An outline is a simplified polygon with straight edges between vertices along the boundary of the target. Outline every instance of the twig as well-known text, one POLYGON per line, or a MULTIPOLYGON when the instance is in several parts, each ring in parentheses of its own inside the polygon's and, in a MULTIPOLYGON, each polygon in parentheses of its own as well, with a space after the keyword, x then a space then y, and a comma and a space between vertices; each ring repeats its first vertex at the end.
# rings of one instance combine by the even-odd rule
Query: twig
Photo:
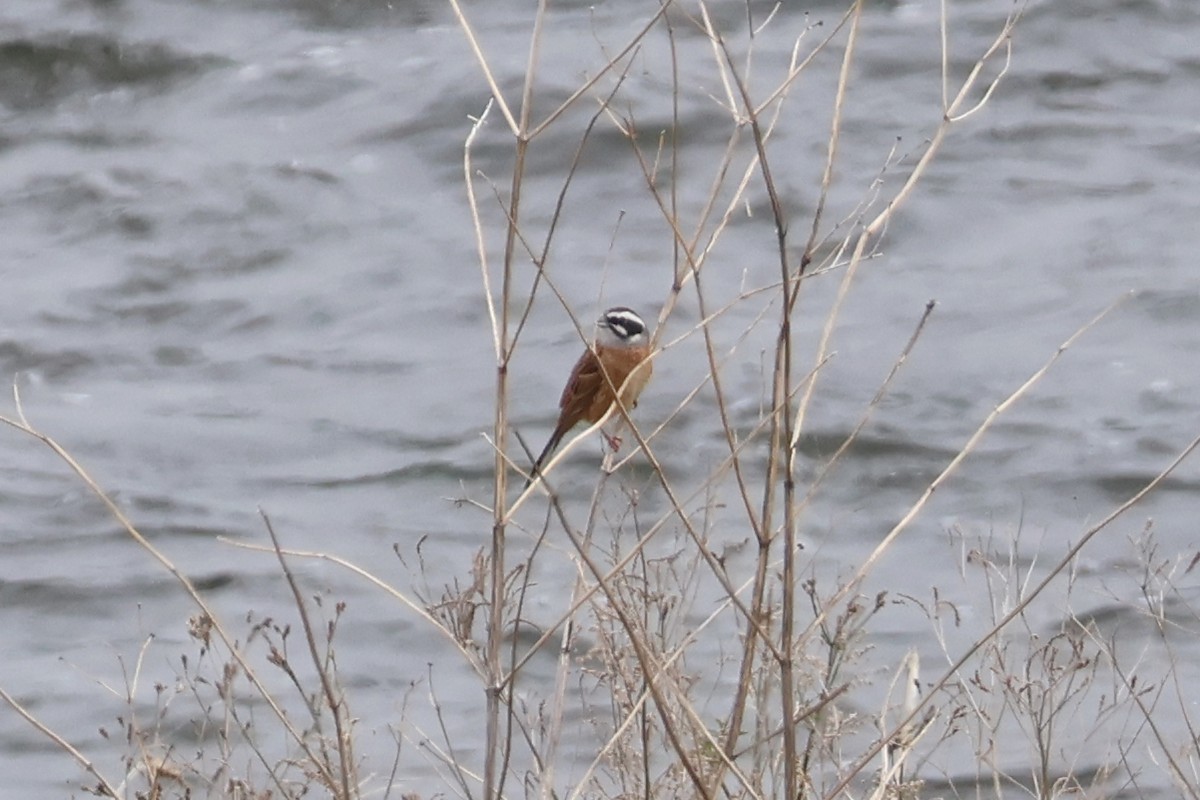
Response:
POLYGON ((113 786, 98 770, 87 757, 69 742, 50 728, 30 712, 4 689, 0 687, 0 697, 16 712, 37 730, 53 741, 60 748, 72 756, 75 761, 97 780, 99 789, 104 795, 117 800, 121 797, 113 786))
POLYGON ((324 770, 324 766, 292 724, 283 710, 261 681, 251 665, 242 654, 239 647, 188 577, 184 574, 157 548, 139 532, 125 514, 68 451, 52 438, 29 425, 20 401, 19 392, 14 384, 14 391, 19 421, 0 414, 0 423, 7 425, 42 442, 62 460, 104 505, 108 511, 130 537, 156 560, 180 585, 191 600, 213 624, 213 629, 243 672, 291 738, 311 759, 314 765, 332 785, 333 777, 324 770))
POLYGON ((342 797, 348 800, 352 797, 350 789, 350 775, 354 768, 353 760, 349 752, 350 743, 348 733, 344 728, 344 699, 335 692, 333 681, 318 649, 313 625, 294 575, 289 567, 270 519, 266 512, 260 508, 259 512, 271 540, 273 548, 298 610, 310 655, 319 678, 327 705, 333 717, 340 767, 340 780, 342 797))
POLYGON ((902 717, 886 736, 882 737, 849 768, 845 775, 825 796, 831 799, 837 797, 891 739, 905 729, 931 701, 938 691, 953 679, 970 659, 986 644, 1000 634, 1013 620, 1017 619, 1074 560, 1096 535, 1154 491, 1168 477, 1200 446, 1200 436, 1197 436, 1161 471, 1143 487, 1118 506, 1103 519, 1085 532, 1078 542, 1071 546, 1055 566, 1006 614, 990 629, 980 637, 955 660, 940 678, 931 685, 909 713, 902 717))

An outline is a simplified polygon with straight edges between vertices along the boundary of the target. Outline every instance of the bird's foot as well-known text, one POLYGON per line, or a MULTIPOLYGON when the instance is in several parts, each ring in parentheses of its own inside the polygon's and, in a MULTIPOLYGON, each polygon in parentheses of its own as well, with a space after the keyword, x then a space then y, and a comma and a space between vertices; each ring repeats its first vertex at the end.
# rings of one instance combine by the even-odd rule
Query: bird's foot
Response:
POLYGON ((608 445, 614 453, 618 451, 623 443, 621 437, 604 433, 604 438, 608 445))

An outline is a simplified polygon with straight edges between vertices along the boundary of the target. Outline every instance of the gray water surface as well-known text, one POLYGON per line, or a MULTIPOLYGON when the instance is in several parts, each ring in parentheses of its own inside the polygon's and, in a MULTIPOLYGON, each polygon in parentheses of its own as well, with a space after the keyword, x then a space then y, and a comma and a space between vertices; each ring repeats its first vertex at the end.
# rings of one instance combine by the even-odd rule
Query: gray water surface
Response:
MULTIPOLYGON (((424 538, 430 585, 464 574, 489 535, 490 517, 454 498, 490 502, 494 359, 462 169, 463 142, 490 93, 450 8, 440 3, 15 0, 0 13, 0 379, 18 384, 28 419, 71 451, 141 529, 234 621, 286 612, 290 602, 274 559, 217 540, 266 543, 261 507, 290 547, 336 553, 409 590, 413 572, 398 560, 424 538)), ((868 588, 927 599, 934 585, 956 594, 970 624, 950 638, 965 645, 987 622, 960 580, 956 531, 1020 538, 1021 557, 1053 563, 1083 532, 1152 478, 1197 432, 1200 383, 1200 225, 1200 6, 1183 0, 1072 0, 1032 4, 1016 33, 1012 68, 988 106, 958 127, 851 290, 809 419, 802 476, 810 478, 856 423, 931 298, 939 303, 927 331, 861 441, 803 519, 808 568, 830 582, 851 572, 986 417, 1079 327, 1127 292, 1135 293, 1074 347, 990 435, 873 575, 868 588)), ((0 436, 0 685, 118 779, 124 684, 148 636, 139 706, 153 710, 152 682, 177 675, 192 608, 168 573, 135 545, 67 467, 38 442, 7 429, 0 436)), ((387 773, 394 746, 385 726, 431 722, 425 699, 431 666, 463 759, 479 758, 483 693, 449 646, 396 603, 325 562, 297 565, 311 591, 347 603, 337 655, 354 710, 377 730, 362 745, 374 773, 387 773)), ((671 286, 672 241, 625 139, 601 119, 573 181, 547 266, 583 320, 605 305, 631 304, 653 318, 671 286)), ((938 2, 872 3, 864 18, 829 221, 848 216, 894 148, 905 159, 883 173, 886 192, 898 187, 939 119, 938 2)), ((1087 550, 1074 607, 1138 617, 1134 539, 1152 517, 1161 560, 1196 553, 1200 467, 1186 463, 1159 492, 1087 550)), ((552 9, 541 54, 538 109, 551 109, 645 23, 646 4, 622 1, 552 9)), ((771 148, 798 247, 815 207, 839 49, 797 83, 771 148)), ((545 435, 579 340, 556 301, 543 289, 512 372, 513 421, 531 441, 545 435)), ((712 61, 682 58, 680 213, 695 216, 730 131, 712 61)), ((5 707, 0 713, 0 797, 67 797, 88 779, 57 747, 5 707)), ((705 287, 715 301, 778 274, 774 232, 759 183, 710 257, 705 287)), ((540 244, 565 171, 596 104, 586 100, 532 148, 525 215, 540 244)), ((698 487, 725 449, 710 393, 656 439, 656 454, 680 486, 698 487)), ((511 103, 517 98, 530 35, 529 4, 495 2, 467 10, 511 103)), ((622 97, 645 149, 671 121, 665 32, 634 59, 622 97)), ((694 336, 663 354, 637 417, 656 426, 706 374, 702 343, 694 336)), ((769 86, 806 24, 823 37, 842 14, 839 5, 785 6, 757 45, 753 88, 769 86)), ((960 76, 1003 24, 1009 2, 952 2, 952 69, 960 76)), ((752 424, 769 385, 756 352, 771 345, 769 325, 757 327, 724 379, 739 423, 752 424)), ((893 664, 912 646, 931 658, 928 621, 907 606, 881 617, 876 663, 893 664)), ((475 148, 476 168, 506 193, 512 143, 495 108, 475 148)), ((808 360, 841 273, 813 278, 799 304, 798 336, 808 360)), ((571 579, 561 552, 544 569, 530 614, 552 620, 571 579)), ((429 797, 445 788, 432 765, 409 745, 401 787, 429 797)), ((584 446, 559 478, 568 497, 587 502, 596 448, 584 446)), ((714 325, 714 335, 730 347, 767 301, 741 302, 714 325)), ((734 47, 745 47, 745 5, 715 12, 734 47)), ((672 340, 697 322, 695 302, 687 294, 665 335, 672 340)), ((1194 640, 1174 643, 1185 683, 1200 657, 1194 640)), ((485 198, 493 264, 503 243, 494 204, 485 198)), ((1141 780, 1142 796, 1171 795, 1165 772, 1141 780)), ((695 55, 708 45, 680 23, 680 52, 695 55)), ((1194 600, 1196 576, 1180 572, 1176 586, 1194 600)), ((1005 767, 1027 767, 1023 741, 1005 767)), ((1049 626, 1062 616, 1052 604, 1038 612, 1049 626)), ((648 509, 667 507, 648 489, 648 509)))

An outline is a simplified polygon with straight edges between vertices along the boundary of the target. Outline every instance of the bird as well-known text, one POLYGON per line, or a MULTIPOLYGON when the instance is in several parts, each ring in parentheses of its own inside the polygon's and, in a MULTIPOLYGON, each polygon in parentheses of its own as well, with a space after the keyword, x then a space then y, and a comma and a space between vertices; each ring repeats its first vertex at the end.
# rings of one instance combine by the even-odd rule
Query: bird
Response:
MULTIPOLYGON (((581 421, 592 425, 602 418, 613 404, 616 390, 621 390, 621 403, 627 411, 636 407, 638 399, 651 377, 650 343, 646 324, 638 314, 628 307, 618 306, 607 309, 596 323, 598 329, 596 338, 575 363, 559 401, 559 417, 548 442, 533 464, 525 489, 536 479, 544 462, 570 430, 581 421)), ((608 437, 615 450, 621 442, 617 437, 608 437)))

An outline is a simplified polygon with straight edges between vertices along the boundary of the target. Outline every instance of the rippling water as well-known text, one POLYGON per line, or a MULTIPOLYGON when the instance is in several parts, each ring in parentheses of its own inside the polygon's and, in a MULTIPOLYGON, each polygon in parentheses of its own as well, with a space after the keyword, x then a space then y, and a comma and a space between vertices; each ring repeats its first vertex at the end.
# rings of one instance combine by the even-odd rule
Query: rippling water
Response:
MULTIPOLYGON (((0 19, 0 376, 18 383, 28 418, 74 453, 141 529, 235 619, 288 607, 273 559, 216 542, 216 537, 263 543, 262 507, 290 546, 333 551, 407 587, 412 575, 393 555, 426 535, 431 582, 466 572, 490 520, 450 498, 489 496, 492 355, 462 173, 462 143, 489 93, 450 9, 439 3, 16 0, 0 19)), ((807 550, 820 574, 847 575, 992 410, 1084 322, 1130 289, 1137 293, 1074 347, 997 428, 874 575, 870 586, 927 599, 933 586, 959 585, 956 543, 945 531, 1021 533, 1022 557, 1053 562, 1066 545, 1147 481, 1197 432, 1200 211, 1200 7, 1183 0, 1075 0, 1033 4, 1018 30, 1012 69, 989 106, 956 130, 851 293, 809 422, 808 477, 854 425, 931 297, 939 301, 932 322, 865 437, 805 517, 807 550)), ((189 606, 169 576, 121 532, 101 504, 39 443, 6 430, 1 458, 0 685, 101 764, 115 764, 99 729, 116 730, 124 678, 147 636, 146 674, 169 677, 186 651, 189 606)), ((551 271, 581 314, 618 301, 654 313, 670 284, 671 241, 623 137, 602 120, 579 168, 551 254, 551 271)), ((872 3, 864 22, 830 220, 849 213, 894 146, 909 158, 884 172, 885 186, 895 188, 939 117, 937 2, 872 3)), ((454 657, 398 607, 329 566, 304 565, 306 578, 348 603, 339 659, 355 708, 376 722, 398 717, 406 688, 454 657)), ((1134 627, 1138 580, 1130 541, 1152 516, 1162 559, 1193 554, 1200 473, 1188 464, 1151 500, 1088 551, 1074 603, 1134 627)), ((644 3, 557 7, 547 21, 538 108, 550 109, 644 23, 644 3)), ((837 57, 824 58, 796 85, 772 152, 785 202, 805 232, 816 197, 837 57)), ((513 373, 515 421, 527 436, 541 436, 578 343, 551 298, 538 307, 513 373)), ((694 217, 729 131, 711 62, 682 61, 680 207, 694 217)), ((63 796, 84 779, 74 763, 6 708, 0 715, 2 797, 63 796)), ((770 279, 778 265, 764 196, 752 189, 753 216, 736 218, 712 257, 706 288, 716 298, 770 279)), ((493 3, 467 10, 511 100, 517 98, 532 11, 519 3, 493 3)), ((533 149, 525 213, 540 231, 594 104, 586 101, 533 149)), ((724 446, 705 397, 658 441, 657 454, 682 484, 698 485, 724 446)), ((662 36, 634 60, 623 97, 646 146, 670 122, 668 65, 662 36)), ((661 357, 638 416, 659 422, 706 371, 694 337, 661 357)), ((834 4, 784 8, 758 46, 754 76, 766 86, 806 23, 823 36, 841 13, 834 4)), ((952 69, 960 75, 999 27, 1008 2, 952 2, 952 69)), ((511 149, 495 109, 475 151, 476 167, 505 192, 511 149)), ((891 664, 929 629, 921 615, 902 607, 882 621, 880 663, 891 664)), ((477 685, 451 667, 438 678, 444 696, 464 695, 452 725, 465 743, 476 739, 477 685)), ((766 390, 752 357, 725 377, 739 421, 750 423, 766 390)), ((837 275, 816 279, 801 301, 801 337, 816 340, 837 275)), ((730 344, 766 302, 739 304, 714 330, 730 344)), ((717 9, 717 24, 744 44, 745 6, 717 9)), ((427 796, 441 787, 419 757, 405 785, 427 796)), ((696 32, 678 24, 681 53, 704 52, 696 32)), ((667 338, 683 334, 697 319, 686 301, 667 338)), ((375 767, 386 771, 389 738, 377 736, 375 767)), ((1196 663, 1195 643, 1177 642, 1180 664, 1196 663)), ((1184 599, 1195 599, 1195 577, 1177 576, 1184 599)), ((744 351, 770 345, 764 326, 744 351)), ((1141 788, 1167 794, 1162 774, 1141 788)), ((566 589, 546 576, 544 597, 566 589)), ((579 498, 590 480, 580 457, 579 498)))

